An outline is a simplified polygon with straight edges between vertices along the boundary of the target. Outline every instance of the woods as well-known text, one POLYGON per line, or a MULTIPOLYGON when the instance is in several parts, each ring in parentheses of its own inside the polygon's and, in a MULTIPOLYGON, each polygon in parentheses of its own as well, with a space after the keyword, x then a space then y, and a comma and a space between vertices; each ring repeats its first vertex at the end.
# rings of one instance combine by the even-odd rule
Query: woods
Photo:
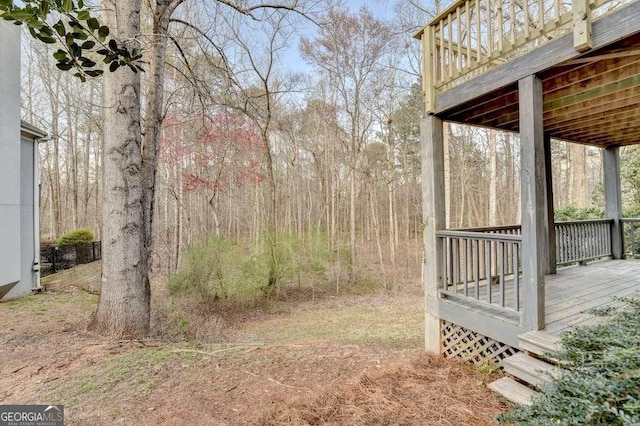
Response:
MULTIPOLYGON (((134 334, 148 334, 148 275, 151 270, 170 277, 180 269, 185 251, 211 236, 223 236, 243 245, 269 252, 269 273, 263 289, 273 294, 284 279, 281 252, 293 249, 288 234, 303 242, 324 234, 327 249, 337 254, 333 262, 345 261, 346 286, 368 268, 379 273, 381 288, 397 286, 396 260, 420 253, 407 253, 407 242, 419 240, 422 231, 418 121, 422 113, 422 92, 419 86, 419 45, 408 37, 433 15, 432 5, 393 5, 394 15, 385 21, 365 7, 357 10, 336 2, 320 5, 308 0, 275 4, 218 2, 207 5, 177 0, 149 5, 132 2, 105 2, 102 18, 114 39, 124 40, 128 49, 142 48, 144 74, 125 66, 85 82, 57 70, 52 47, 26 36, 23 41, 23 118, 50 130, 53 142, 42 146, 43 170, 41 225, 44 239, 54 240, 67 231, 86 226, 104 241, 104 280, 120 284, 105 287, 96 319, 99 324, 102 309, 123 304, 125 295, 141 302, 136 318, 123 318, 120 325, 109 322, 97 327, 130 335, 126 329, 137 322, 134 334), (287 69, 294 49, 306 63, 303 73, 287 69), (363 259, 358 252, 372 246, 376 259, 363 259), (297 36, 300 31, 312 27, 311 35, 297 36), (119 295, 110 296, 110 288, 118 289, 119 295)), ((519 223, 519 140, 516 134, 452 124, 445 126, 445 183, 449 228, 519 223)), ((569 207, 602 209, 602 152, 597 149, 553 140, 552 157, 556 208, 569 207)), ((625 148, 622 154, 626 208, 637 208, 637 149, 625 148)), ((341 272, 327 279, 341 281, 341 272)))

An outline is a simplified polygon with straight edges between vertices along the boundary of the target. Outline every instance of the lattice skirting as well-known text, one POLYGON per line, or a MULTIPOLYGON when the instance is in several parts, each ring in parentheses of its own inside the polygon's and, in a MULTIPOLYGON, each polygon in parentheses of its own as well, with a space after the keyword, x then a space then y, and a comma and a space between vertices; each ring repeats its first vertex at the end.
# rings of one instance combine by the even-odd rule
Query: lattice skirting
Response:
POLYGON ((503 359, 517 353, 517 349, 475 332, 467 329, 456 324, 443 320, 441 327, 441 334, 443 354, 446 358, 453 357, 459 357, 473 364, 499 363, 503 359))

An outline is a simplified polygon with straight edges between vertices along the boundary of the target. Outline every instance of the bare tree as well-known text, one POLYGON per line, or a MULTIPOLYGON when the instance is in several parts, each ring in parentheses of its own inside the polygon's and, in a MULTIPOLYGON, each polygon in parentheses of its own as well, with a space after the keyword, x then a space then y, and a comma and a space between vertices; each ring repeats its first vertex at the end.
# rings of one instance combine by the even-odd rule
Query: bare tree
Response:
POLYGON ((356 204, 358 171, 362 149, 371 135, 374 118, 365 105, 378 92, 376 74, 382 67, 382 58, 388 53, 391 46, 392 35, 387 26, 375 17, 367 8, 363 8, 355 15, 337 7, 331 7, 326 18, 326 24, 322 25, 318 34, 314 39, 303 39, 300 46, 303 57, 328 76, 329 81, 333 84, 338 94, 345 117, 345 126, 348 130, 348 139, 346 145, 348 153, 350 189, 349 200, 349 228, 351 279, 355 278, 357 261, 356 230, 356 204))

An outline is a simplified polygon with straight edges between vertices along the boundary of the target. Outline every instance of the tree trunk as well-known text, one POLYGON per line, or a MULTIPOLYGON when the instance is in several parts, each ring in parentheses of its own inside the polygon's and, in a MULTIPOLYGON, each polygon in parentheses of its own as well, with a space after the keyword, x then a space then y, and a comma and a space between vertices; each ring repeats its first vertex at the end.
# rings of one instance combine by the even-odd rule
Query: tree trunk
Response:
MULTIPOLYGON (((127 67, 122 67, 113 73, 107 72, 104 77, 103 118, 104 127, 103 172, 104 189, 103 194, 103 253, 102 286, 97 311, 89 327, 101 334, 117 338, 139 338, 148 335, 150 319, 150 290, 145 245, 144 201, 141 170, 142 166, 140 116, 140 73, 135 73, 127 67)), ((137 47, 140 24, 140 0, 103 0, 105 24, 111 29, 113 36, 121 40, 126 40, 129 48, 137 47)))
POLYGON ((144 225, 143 240, 143 263, 151 268, 151 257, 153 246, 153 228, 155 193, 156 173, 158 166, 158 158, 161 127, 163 116, 163 101, 164 73, 168 27, 170 17, 179 3, 175 1, 167 2, 156 1, 153 13, 153 29, 148 47, 147 58, 149 62, 147 73, 149 77, 148 89, 146 95, 146 109, 142 140, 142 161, 141 176, 143 188, 143 221, 144 225))
POLYGON ((355 211, 356 207, 356 175, 355 164, 352 164, 350 171, 350 202, 349 215, 350 249, 350 277, 352 282, 355 281, 356 275, 356 266, 357 262, 356 257, 356 215, 355 211))

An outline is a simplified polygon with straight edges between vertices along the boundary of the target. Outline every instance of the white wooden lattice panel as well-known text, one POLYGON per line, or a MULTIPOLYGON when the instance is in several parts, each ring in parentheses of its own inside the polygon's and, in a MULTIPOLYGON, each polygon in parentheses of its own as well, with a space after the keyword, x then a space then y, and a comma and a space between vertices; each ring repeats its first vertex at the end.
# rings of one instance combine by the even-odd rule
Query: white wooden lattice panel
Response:
POLYGON ((443 355, 448 358, 453 357, 458 357, 474 364, 484 364, 488 362, 498 363, 503 359, 520 352, 517 349, 475 332, 448 321, 442 321, 441 332, 443 355))

